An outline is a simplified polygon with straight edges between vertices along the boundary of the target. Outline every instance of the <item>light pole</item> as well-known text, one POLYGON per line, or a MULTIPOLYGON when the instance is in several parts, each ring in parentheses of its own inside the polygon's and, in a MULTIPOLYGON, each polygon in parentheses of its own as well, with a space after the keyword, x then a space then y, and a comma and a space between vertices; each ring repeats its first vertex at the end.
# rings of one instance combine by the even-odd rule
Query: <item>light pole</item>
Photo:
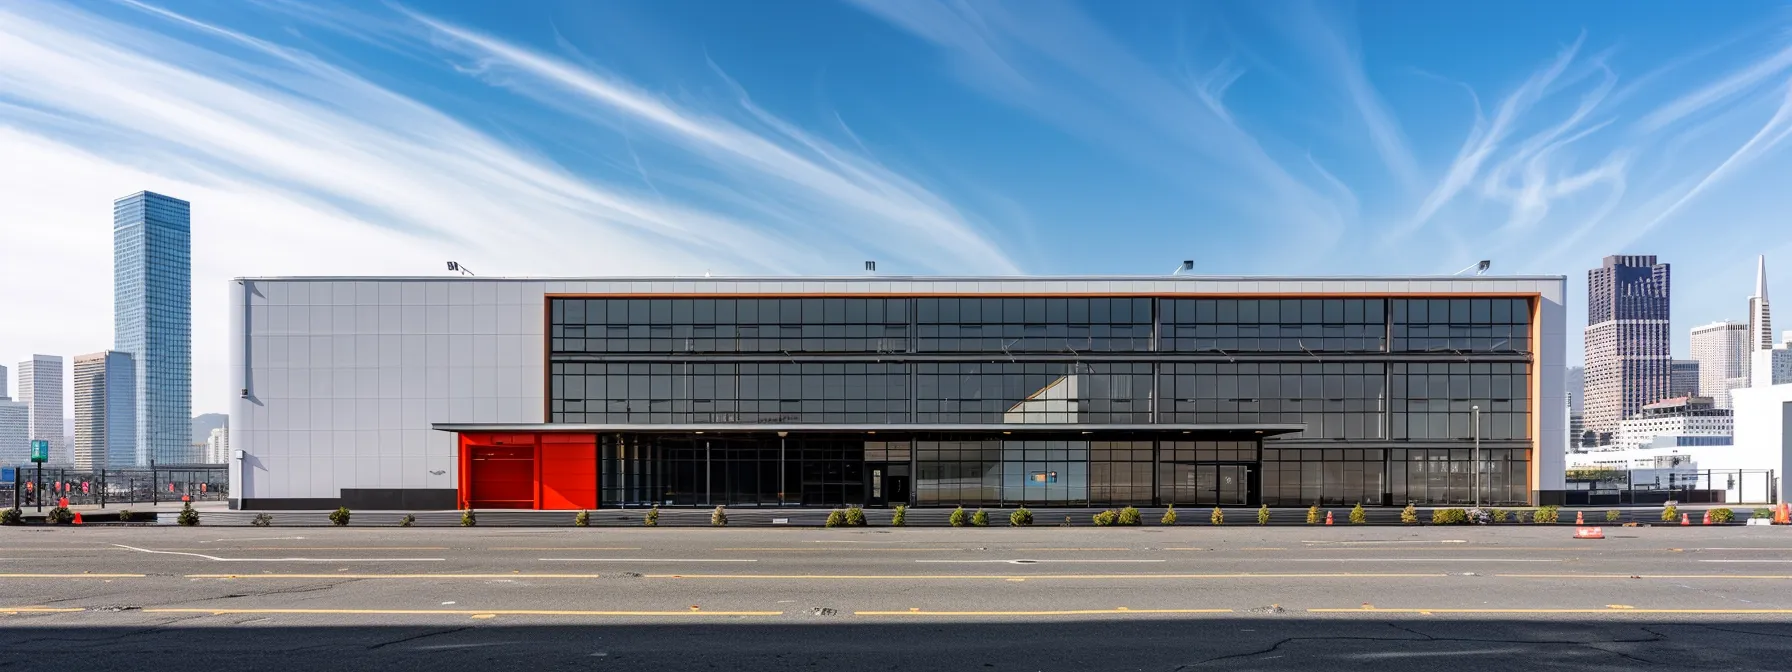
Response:
POLYGON ((1478 405, 1471 406, 1472 416, 1473 441, 1474 485, 1474 505, 1477 509, 1481 507, 1482 501, 1481 473, 1482 469, 1480 454, 1479 420, 1480 416, 1480 409, 1478 405))

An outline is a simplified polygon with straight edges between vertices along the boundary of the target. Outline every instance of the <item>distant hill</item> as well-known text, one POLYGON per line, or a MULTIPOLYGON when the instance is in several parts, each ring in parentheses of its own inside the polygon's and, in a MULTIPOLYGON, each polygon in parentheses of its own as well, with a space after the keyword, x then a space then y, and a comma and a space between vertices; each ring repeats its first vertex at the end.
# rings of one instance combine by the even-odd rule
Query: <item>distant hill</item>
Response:
POLYGON ((196 444, 203 444, 208 440, 212 429, 225 427, 228 423, 228 415, 219 413, 208 413, 197 416, 192 419, 192 442, 196 444))

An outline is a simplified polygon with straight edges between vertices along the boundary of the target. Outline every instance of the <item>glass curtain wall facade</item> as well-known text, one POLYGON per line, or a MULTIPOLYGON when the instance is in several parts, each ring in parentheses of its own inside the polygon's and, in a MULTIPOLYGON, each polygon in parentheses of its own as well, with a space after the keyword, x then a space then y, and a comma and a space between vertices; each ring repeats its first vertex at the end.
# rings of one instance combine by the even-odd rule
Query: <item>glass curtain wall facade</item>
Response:
POLYGON ((127 464, 146 467, 152 460, 160 464, 192 464, 201 462, 201 455, 191 442, 191 320, 190 203, 151 192, 140 192, 114 202, 115 284, 115 349, 132 354, 136 368, 136 448, 127 464))
POLYGON ((1533 308, 1529 298, 1204 298, 1002 297, 746 298, 549 297, 549 423, 631 426, 599 437, 602 505, 1018 505, 1042 506, 1435 504, 1473 502, 1477 429, 1483 502, 1526 503, 1532 442, 1533 308), (726 431, 682 431, 680 425, 726 426, 726 431))

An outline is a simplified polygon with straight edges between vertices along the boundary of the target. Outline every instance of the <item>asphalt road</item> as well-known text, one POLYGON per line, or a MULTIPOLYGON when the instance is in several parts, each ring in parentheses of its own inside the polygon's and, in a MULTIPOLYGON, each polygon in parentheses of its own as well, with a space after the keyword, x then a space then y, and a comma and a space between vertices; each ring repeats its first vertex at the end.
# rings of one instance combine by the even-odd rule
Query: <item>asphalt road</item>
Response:
POLYGON ((1783 671, 1792 657, 1792 531, 1787 528, 1608 528, 1605 541, 1572 540, 1572 528, 1188 528, 886 529, 509 529, 3 528, 0 538, 0 666, 106 666, 118 669, 428 669, 776 670, 809 669, 1028 670, 1451 670, 1692 668, 1783 671))

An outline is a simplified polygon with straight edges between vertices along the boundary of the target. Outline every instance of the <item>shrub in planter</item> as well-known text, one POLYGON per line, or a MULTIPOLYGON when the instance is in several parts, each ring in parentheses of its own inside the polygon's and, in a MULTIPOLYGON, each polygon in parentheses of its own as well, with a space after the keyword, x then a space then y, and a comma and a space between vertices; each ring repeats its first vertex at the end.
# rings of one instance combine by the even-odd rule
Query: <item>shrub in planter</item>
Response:
POLYGON ((1012 512, 1009 517, 1009 522, 1010 526, 1030 526, 1034 523, 1032 511, 1023 506, 1012 512))
POLYGON ((477 522, 475 511, 470 508, 463 510, 461 518, 460 524, 467 527, 476 526, 477 522))
POLYGON ((198 512, 192 508, 190 503, 186 503, 177 516, 177 523, 182 526, 198 526, 200 523, 200 517, 198 512))
POLYGON ((862 508, 858 506, 852 506, 845 510, 844 515, 844 524, 847 526, 867 526, 868 524, 862 508))
POLYGON ((1678 522, 1681 516, 1677 506, 1671 504, 1664 507, 1660 517, 1663 522, 1678 522))
POLYGON ((1266 505, 1261 505, 1257 513, 1257 521, 1259 525, 1267 525, 1270 521, 1271 513, 1266 505))
POLYGON ((1410 503, 1402 509, 1400 516, 1402 523, 1410 525, 1420 523, 1415 504, 1410 503))
POLYGON ((1733 521, 1734 517, 1734 513, 1732 509, 1726 508, 1713 508, 1709 512, 1711 522, 1719 524, 1729 523, 1733 521))
POLYGON ((1757 508, 1753 510, 1752 517, 1764 519, 1771 519, 1774 514, 1773 509, 1769 508, 1757 508))
POLYGON ((845 515, 842 510, 836 509, 830 512, 824 522, 824 527, 829 528, 842 527, 845 523, 845 515))
POLYGON ((969 521, 969 514, 960 505, 949 515, 948 522, 953 527, 962 527, 967 525, 969 521))
POLYGON ((1306 524, 1313 525, 1317 524, 1321 521, 1320 507, 1316 504, 1307 509, 1306 520, 1306 524))
POLYGON ((988 526, 988 516, 987 512, 980 508, 971 516, 971 525, 981 527, 988 526))
POLYGON ((1440 525, 1450 524, 1453 525, 1468 524, 1469 520, 1468 514, 1464 509, 1456 508, 1451 508, 1447 509, 1434 509, 1432 515, 1432 523, 1440 525))
POLYGON ((1349 513, 1349 520, 1351 524, 1362 524, 1366 523, 1366 512, 1362 504, 1358 502, 1349 513))
POLYGON ((590 522, 589 517, 589 511, 582 510, 575 516, 574 525, 580 527, 588 527, 590 522))
POLYGON ((345 526, 349 524, 351 516, 350 510, 346 507, 340 507, 329 515, 329 519, 335 526, 345 526))
POLYGON ((1223 511, 1220 507, 1215 506, 1210 515, 1210 521, 1212 525, 1222 525, 1224 522, 1224 515, 1223 511))
POLYGON ((23 521, 23 514, 20 508, 13 507, 0 512, 0 525, 20 525, 23 521))
POLYGON ((1495 508, 1491 510, 1492 517, 1492 521, 1496 523, 1504 523, 1509 521, 1511 511, 1500 508, 1495 508))
POLYGON ((1491 516, 1484 510, 1478 507, 1467 509, 1466 513, 1470 524, 1487 524, 1491 522, 1491 516))
POLYGON ((657 526, 659 518, 659 508, 656 504, 643 516, 643 526, 657 526))
POLYGON ((252 525, 258 527, 270 527, 273 521, 273 517, 269 513, 263 512, 256 515, 251 522, 252 525))
POLYGON ((1131 506, 1127 506, 1119 511, 1115 523, 1116 525, 1127 526, 1137 526, 1142 524, 1142 518, 1138 508, 1131 506))
POLYGON ((1174 525, 1177 521, 1177 514, 1173 505, 1169 505, 1159 522, 1163 525, 1174 525))
POLYGON ((724 506, 717 506, 712 513, 710 520, 712 525, 718 527, 728 525, 728 520, 724 506))
POLYGON ((1114 510, 1105 510, 1092 516, 1092 520, 1095 526, 1110 526, 1114 525, 1117 519, 1118 515, 1114 510))
POLYGON ((127 522, 131 521, 133 514, 129 509, 123 509, 118 512, 118 520, 121 522, 127 522))
POLYGON ((1540 524, 1553 524, 1558 522, 1559 518, 1560 506, 1549 505, 1541 507, 1533 514, 1533 522, 1540 524))
POLYGON ((71 524, 74 518, 74 514, 65 507, 58 506, 53 508, 46 512, 46 521, 52 524, 71 524))
POLYGON ((415 516, 412 514, 405 514, 399 521, 399 526, 404 527, 412 527, 415 521, 415 516))
POLYGON ((1605 512, 1604 517, 1605 522, 1610 523, 1617 523, 1620 519, 1620 512, 1616 510, 1609 510, 1605 512))
POLYGON ((906 517, 907 505, 899 505, 895 507, 891 522, 891 526, 906 526, 906 517))

